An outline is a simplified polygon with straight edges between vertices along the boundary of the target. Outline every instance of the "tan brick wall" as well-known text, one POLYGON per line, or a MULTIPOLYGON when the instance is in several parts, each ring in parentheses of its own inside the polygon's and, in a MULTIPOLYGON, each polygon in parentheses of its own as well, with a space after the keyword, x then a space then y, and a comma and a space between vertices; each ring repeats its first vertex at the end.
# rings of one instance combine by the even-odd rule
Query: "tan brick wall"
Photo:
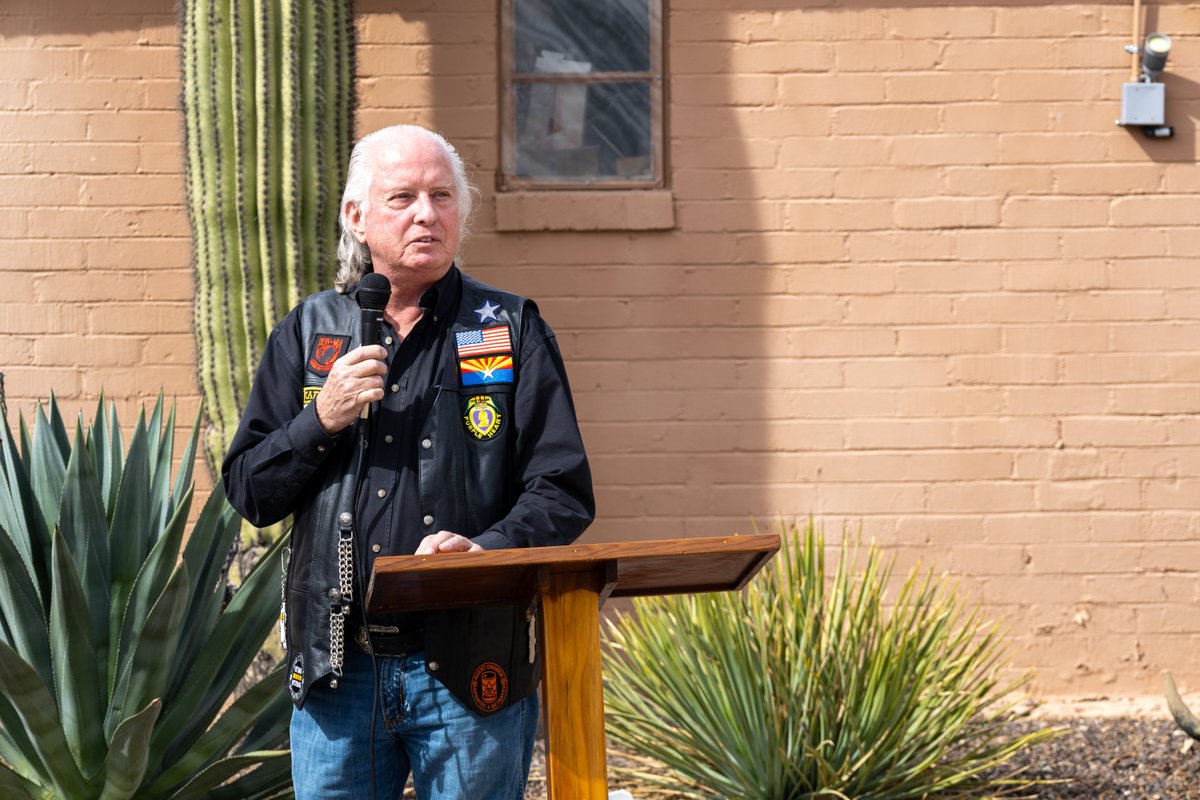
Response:
MULTIPOLYGON (((670 171, 677 227, 670 231, 496 233, 491 201, 497 162, 496 4, 491 0, 394 4, 362 0, 360 10, 360 131, 403 120, 435 125, 461 146, 485 194, 467 260, 477 276, 535 296, 561 337, 596 473, 601 517, 589 537, 614 539, 744 532, 752 519, 818 517, 832 533, 859 526, 910 565, 919 559, 960 576, 964 590, 1010 627, 1019 665, 1036 667, 1043 693, 1156 692, 1162 667, 1200 686, 1200 244, 1195 122, 1200 113, 1194 36, 1200 5, 1151 5, 1148 24, 1176 41, 1166 77, 1171 141, 1151 141, 1113 126, 1129 64, 1130 8, 1111 5, 821 6, 742 0, 669 1, 670 171)), ((161 385, 194 409, 187 229, 182 207, 174 16, 165 4, 127 2, 101 13, 90 3, 23 2, 0 8, 0 286, 0 355, 11 401, 21 409, 50 390, 89 407, 101 385, 124 401, 151 397, 161 385)))
POLYGON ((117 401, 128 424, 141 404, 152 402, 160 389, 177 400, 180 415, 189 422, 198 408, 191 323, 190 241, 184 206, 176 12, 172 3, 8 0, 0 8, 0 361, 11 411, 29 413, 35 401, 56 393, 70 425, 81 410, 90 420, 100 391, 117 401))

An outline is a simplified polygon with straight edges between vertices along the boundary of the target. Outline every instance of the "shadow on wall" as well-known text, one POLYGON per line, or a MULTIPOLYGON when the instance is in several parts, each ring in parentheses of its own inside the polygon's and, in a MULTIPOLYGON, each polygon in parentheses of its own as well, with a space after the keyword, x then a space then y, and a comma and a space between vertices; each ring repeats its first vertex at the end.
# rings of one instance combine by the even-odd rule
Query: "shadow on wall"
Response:
MULTIPOLYGON (((668 182, 676 200, 673 231, 496 232, 492 208, 499 162, 499 40, 493 3, 483 3, 465 27, 479 36, 463 42, 462 13, 404 13, 406 20, 426 19, 430 54, 428 95, 436 101, 425 120, 462 148, 484 193, 468 254, 469 270, 479 278, 535 298, 555 331, 566 361, 597 489, 598 518, 586 538, 592 542, 748 532, 751 515, 783 510, 770 489, 772 438, 770 416, 782 413, 768 404, 773 367, 767 356, 788 333, 778 320, 764 322, 764 305, 786 289, 787 270, 765 258, 760 240, 777 223, 778 204, 758 201, 766 192, 758 183, 778 168, 778 144, 771 135, 744 129, 732 78, 720 63, 703 64, 703 40, 712 37, 712 14, 672 3, 664 34, 667 63, 684 58, 690 66, 673 78, 667 92, 668 182)), ((722 25, 734 26, 733 15, 721 15, 722 25)), ((725 29, 719 36, 737 39, 739 32, 725 29)))

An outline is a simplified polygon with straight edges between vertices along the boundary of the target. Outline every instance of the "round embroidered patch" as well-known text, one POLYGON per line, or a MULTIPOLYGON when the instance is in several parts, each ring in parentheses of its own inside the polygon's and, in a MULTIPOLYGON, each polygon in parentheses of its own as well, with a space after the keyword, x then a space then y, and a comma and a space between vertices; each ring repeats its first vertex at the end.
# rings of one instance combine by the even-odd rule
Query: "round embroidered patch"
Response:
POLYGON ((491 712, 500 708, 506 700, 508 691, 508 680, 505 672, 496 662, 484 662, 478 666, 474 672, 471 682, 471 693, 473 701, 478 709, 485 712, 491 712))
POLYGON ((288 682, 288 691, 293 700, 298 700, 303 690, 303 684, 304 680, 303 671, 303 655, 298 653, 291 665, 288 682))
POLYGON ((504 420, 493 398, 486 395, 478 395, 468 399, 464 419, 467 430, 479 440, 488 440, 494 438, 500 431, 504 420))

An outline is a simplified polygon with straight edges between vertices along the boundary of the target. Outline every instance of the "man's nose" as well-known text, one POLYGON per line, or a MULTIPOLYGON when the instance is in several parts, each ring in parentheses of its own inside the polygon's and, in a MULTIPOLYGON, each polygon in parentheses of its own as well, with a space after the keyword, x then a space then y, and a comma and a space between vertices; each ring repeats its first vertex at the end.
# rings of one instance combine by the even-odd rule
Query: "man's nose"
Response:
POLYGON ((416 223, 421 224, 432 223, 436 217, 436 211, 429 194, 422 193, 417 196, 413 206, 414 216, 413 218, 416 223))

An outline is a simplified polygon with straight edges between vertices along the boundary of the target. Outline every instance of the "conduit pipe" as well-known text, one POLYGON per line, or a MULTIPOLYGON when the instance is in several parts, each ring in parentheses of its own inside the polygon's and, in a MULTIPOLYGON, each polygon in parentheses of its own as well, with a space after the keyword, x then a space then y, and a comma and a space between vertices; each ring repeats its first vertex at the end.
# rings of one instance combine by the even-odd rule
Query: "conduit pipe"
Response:
POLYGON ((1131 82, 1139 82, 1141 75, 1140 65, 1141 61, 1141 0, 1133 0, 1132 39, 1131 62, 1131 82))

